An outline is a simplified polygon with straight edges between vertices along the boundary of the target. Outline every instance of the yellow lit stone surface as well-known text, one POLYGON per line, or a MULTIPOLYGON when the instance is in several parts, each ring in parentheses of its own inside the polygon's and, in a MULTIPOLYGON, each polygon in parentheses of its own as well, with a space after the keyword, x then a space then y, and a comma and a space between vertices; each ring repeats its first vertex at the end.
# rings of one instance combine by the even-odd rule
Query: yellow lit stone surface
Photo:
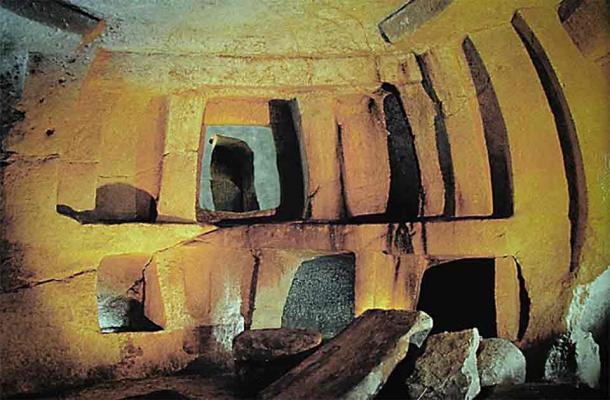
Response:
POLYGON ((436 113, 433 103, 420 83, 399 86, 405 110, 413 131, 414 143, 417 154, 430 154, 429 158, 420 166, 420 174, 421 184, 425 194, 422 214, 428 216, 437 216, 443 214, 444 206, 444 184, 439 162, 439 158, 436 153, 437 145, 436 135, 434 122, 436 113))
POLYGON ((469 70, 459 42, 454 42, 443 48, 434 49, 423 57, 430 71, 430 77, 433 85, 437 90, 437 95, 442 105, 445 118, 445 127, 451 153, 455 190, 455 216, 486 216, 492 214, 493 208, 490 170, 485 139, 474 87, 471 79, 469 70))
POLYGON ((502 257, 495 259, 495 268, 494 272, 495 282, 495 288, 496 308, 503 311, 497 319, 497 333, 499 337, 507 338, 511 340, 518 340, 520 317, 520 306, 521 308, 519 293, 518 267, 513 257, 502 257))
POLYGON ((269 111, 268 102, 263 99, 241 99, 216 99, 208 101, 205 108, 204 123, 207 125, 258 125, 265 126, 269 125, 269 111))
POLYGON ((348 213, 352 216, 356 216, 381 213, 385 211, 389 192, 389 180, 390 170, 387 149, 387 134, 381 125, 379 111, 367 112, 372 107, 378 110, 379 105, 371 98, 366 96, 352 95, 339 99, 338 114, 338 121, 341 126, 341 137, 343 164, 342 169, 345 185, 345 200, 348 213))
POLYGON ((304 133, 302 140, 303 152, 307 160, 315 157, 316 163, 306 163, 306 173, 308 185, 308 197, 311 208, 311 219, 332 220, 340 217, 342 204, 341 193, 340 171, 341 167, 340 155, 337 149, 339 134, 335 114, 335 100, 328 96, 310 96, 301 96, 297 97, 301 128, 304 133))
MULTIPOLYGON (((206 327, 277 327, 295 269, 302 261, 319 254, 355 254, 355 314, 370 308, 415 308, 423 271, 436 261, 486 257, 496 259, 496 305, 498 333, 525 348, 536 345, 565 330, 564 315, 575 285, 591 282, 610 264, 609 126, 610 88, 603 70, 609 42, 599 33, 604 27, 587 7, 562 24, 557 15, 558 0, 454 1, 445 11, 393 45, 383 42, 376 24, 404 2, 395 0, 376 3, 355 0, 336 5, 296 1, 274 3, 275 11, 256 4, 257 15, 286 18, 286 24, 256 23, 222 29, 224 14, 203 20, 201 12, 185 13, 185 24, 173 26, 161 48, 134 47, 133 42, 98 47, 67 67, 73 77, 62 72, 30 73, 19 107, 25 111, 25 120, 18 122, 5 140, 2 160, 0 302, 0 390, 8 395, 104 380, 141 377, 180 369, 195 358, 213 352, 196 333, 206 327), (313 221, 290 220, 230 227, 197 224, 196 207, 202 130, 205 124, 269 124, 268 99, 294 100, 309 209, 299 210, 313 221), (384 219, 390 184, 387 133, 378 90, 384 81, 398 86, 414 135, 426 197, 421 220, 405 222, 384 219), (119 255, 138 253, 151 257, 144 271, 146 284, 145 313, 162 331, 101 334, 97 317, 96 276, 101 261, 119 255), (541 45, 558 80, 574 124, 582 158, 584 215, 578 234, 578 261, 574 264, 569 193, 558 130, 539 75, 512 21, 516 12, 541 45), (471 40, 487 70, 506 129, 510 151, 514 214, 490 219, 492 208, 490 174, 480 108, 461 46, 465 36, 471 40), (95 209, 103 199, 96 188, 120 183, 148 194, 156 204, 157 220, 125 223, 80 222, 56 209, 62 204, 81 214, 95 209), (456 182, 456 216, 443 216, 444 192, 434 128, 434 107, 422 84, 423 78, 414 54, 424 55, 433 87, 443 105, 456 182), (519 337, 518 264, 530 304, 524 337, 519 337), (593 20, 594 35, 581 35, 582 18, 593 20), (348 225, 340 217, 377 217, 348 225)), ((138 214, 138 198, 120 203, 121 212, 138 214)))

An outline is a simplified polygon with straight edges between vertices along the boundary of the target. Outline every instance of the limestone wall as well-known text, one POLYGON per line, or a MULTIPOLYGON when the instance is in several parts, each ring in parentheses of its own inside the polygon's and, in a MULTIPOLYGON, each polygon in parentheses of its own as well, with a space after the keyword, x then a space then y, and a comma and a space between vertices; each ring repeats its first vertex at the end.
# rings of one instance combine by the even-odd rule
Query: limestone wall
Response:
POLYGON ((1 379, 3 393, 35 391, 105 379, 135 377, 180 369, 200 354, 217 363, 227 363, 232 336, 244 327, 274 327, 297 264, 320 255, 355 254, 355 314, 370 308, 415 308, 424 270, 444 261, 464 258, 495 258, 495 300, 498 334, 528 348, 565 329, 564 317, 573 286, 590 282, 609 265, 608 83, 603 69, 608 65, 595 51, 604 41, 583 42, 575 15, 568 28, 559 20, 557 1, 455 2, 444 12, 393 47, 337 56, 305 56, 291 51, 285 57, 151 53, 96 49, 90 61, 77 57, 78 61, 58 71, 41 63, 39 73, 30 71, 20 107, 27 113, 5 140, 2 160, 1 379), (269 124, 269 101, 285 100, 290 107, 298 136, 303 206, 281 218, 266 213, 260 223, 223 228, 198 221, 199 166, 204 145, 201 137, 206 125, 269 124), (106 275, 139 276, 143 286, 116 286, 143 304, 144 315, 161 328, 158 332, 101 333, 98 321, 97 280, 106 275), (396 166, 388 152, 388 98, 397 95, 409 127, 419 178, 413 214, 400 214, 404 204, 396 199, 396 166), (390 213, 388 203, 403 204, 390 213))

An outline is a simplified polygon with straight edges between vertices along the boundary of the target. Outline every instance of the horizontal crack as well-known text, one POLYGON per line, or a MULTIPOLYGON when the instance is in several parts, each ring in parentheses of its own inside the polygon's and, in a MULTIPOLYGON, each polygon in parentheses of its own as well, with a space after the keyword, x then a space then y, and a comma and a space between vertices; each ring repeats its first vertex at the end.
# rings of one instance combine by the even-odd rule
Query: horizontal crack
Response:
POLYGON ((35 282, 32 282, 22 285, 0 292, 0 294, 4 294, 15 293, 26 289, 30 289, 39 286, 54 282, 65 283, 79 276, 95 272, 98 270, 95 268, 90 268, 73 274, 62 278, 51 278, 35 282))

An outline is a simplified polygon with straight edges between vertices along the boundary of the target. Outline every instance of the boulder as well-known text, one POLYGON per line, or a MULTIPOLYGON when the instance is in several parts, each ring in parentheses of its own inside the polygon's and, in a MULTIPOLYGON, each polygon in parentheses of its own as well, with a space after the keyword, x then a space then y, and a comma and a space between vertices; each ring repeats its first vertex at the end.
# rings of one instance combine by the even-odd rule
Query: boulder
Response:
POLYGON ((508 340, 499 338, 492 338, 490 339, 482 339, 479 346, 477 357, 477 365, 481 387, 493 386, 500 384, 520 384, 525 382, 526 374, 526 359, 520 349, 508 340))
POLYGON ((280 329, 268 329, 248 330, 243 332, 234 339, 233 346, 236 376, 242 393, 248 395, 253 395, 280 377, 286 372, 295 366, 313 352, 322 342, 322 336, 320 332, 301 329, 278 328, 280 329))
POLYGON ((410 398, 417 399, 473 399, 480 391, 480 384, 477 366, 476 352, 480 342, 480 338, 477 328, 456 332, 446 332, 433 335, 428 338, 423 354, 417 359, 413 373, 406 380, 407 388, 410 398))
POLYGON ((262 399, 285 398, 293 400, 302 399, 345 398, 371 399, 377 394, 397 364, 406 356, 412 336, 424 332, 429 332, 432 327, 432 319, 424 312, 392 310, 368 310, 350 324, 345 329, 281 378, 265 389, 260 395, 262 399))

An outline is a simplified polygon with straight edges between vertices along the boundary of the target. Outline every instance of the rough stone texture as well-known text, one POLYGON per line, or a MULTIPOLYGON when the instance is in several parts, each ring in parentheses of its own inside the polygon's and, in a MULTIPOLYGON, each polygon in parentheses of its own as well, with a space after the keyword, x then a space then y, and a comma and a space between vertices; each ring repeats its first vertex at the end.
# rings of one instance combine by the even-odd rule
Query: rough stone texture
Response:
POLYGON ((0 90, 2 94, 0 101, 0 149, 3 149, 2 143, 10 130, 15 123, 23 118, 23 114, 17 110, 16 106, 18 101, 22 96, 25 83, 28 60, 28 52, 23 49, 10 48, 6 43, 0 44, 0 90))
POLYGON ((355 320, 343 332, 327 343, 284 376, 261 392, 261 399, 282 398, 302 399, 319 398, 348 398, 371 399, 381 388, 394 368, 405 356, 412 336, 431 329, 433 320, 424 313, 409 311, 383 310, 369 310, 355 320))
POLYGON ((303 262, 296 271, 287 296, 282 315, 282 327, 290 328, 311 329, 320 331, 325 339, 333 337, 346 327, 354 317, 355 299, 354 301, 355 257, 352 253, 346 255, 324 256, 303 262))
POLYGON ((476 355, 480 340, 477 328, 458 332, 440 333, 429 337, 426 343, 424 353, 417 359, 413 373, 406 380, 409 396, 415 399, 438 399, 453 398, 473 399, 480 392, 480 385, 476 355))
MULTIPOLYGON (((576 380, 593 388, 597 387, 600 377, 604 380, 601 382, 607 385, 608 375, 608 336, 610 308, 610 267, 605 272, 590 283, 576 286, 573 290, 573 297, 567 311, 566 320, 569 338, 575 345, 576 369, 576 380)), ((571 374, 568 370, 560 374, 564 376, 571 374)))
POLYGON ((242 391, 252 395, 282 376, 287 371, 294 367, 314 351, 322 342, 322 335, 318 332, 309 330, 280 328, 276 329, 248 330, 234 338, 233 351, 235 362, 236 374, 242 391))
POLYGON ((138 380, 128 380, 97 385, 90 387, 61 393, 62 398, 69 400, 85 400, 95 398, 111 400, 140 399, 178 400, 195 399, 207 399, 232 400, 241 398, 234 389, 234 381, 228 376, 223 375, 205 376, 197 374, 183 374, 176 376, 156 377, 138 380))
POLYGON ((252 329, 287 327, 320 330, 328 337, 333 335, 350 322, 354 315, 354 276, 353 255, 300 250, 280 250, 262 249, 258 255, 259 262, 252 316, 252 329), (333 265, 333 260, 337 256, 338 265, 333 265), (335 289, 342 289, 340 294, 335 293, 335 289), (312 285, 313 282, 322 283, 318 286, 312 285), (334 282, 331 277, 341 279, 334 282), (307 279, 303 277, 310 277, 311 283, 307 279), (327 303, 319 301, 324 298, 327 303), (326 272, 323 266, 329 267, 326 272), (318 295, 317 288, 322 291, 318 295))
POLYGON ((601 393, 587 388, 577 388, 571 385, 563 384, 563 385, 544 383, 527 383, 518 385, 499 385, 494 387, 486 388, 485 393, 481 393, 480 399, 515 400, 538 400, 542 399, 553 400, 566 399, 564 400, 583 399, 599 399, 603 398, 601 393))
POLYGON ((570 331, 574 334, 578 331, 585 333, 590 332, 598 343, 602 343, 608 337, 603 337, 607 332, 610 313, 610 267, 609 267, 594 280, 588 284, 578 285, 573 289, 573 298, 567 311, 566 322, 570 331))
POLYGON ((589 58, 598 62, 602 58, 610 53, 610 42, 607 40, 609 31, 608 22, 610 19, 610 8, 607 3, 602 0, 576 1, 564 0, 559 10, 559 16, 566 30, 578 48, 589 58), (565 16, 563 12, 566 7, 562 6, 570 4, 577 8, 567 11, 565 16))
POLYGON ((555 340, 547 354, 544 366, 544 380, 555 383, 578 385, 583 384, 593 388, 597 388, 599 384, 601 365, 599 351, 599 347, 592 337, 591 333, 582 333, 574 337, 568 334, 561 335, 555 340))
POLYGON ((524 355, 514 344, 507 340, 498 338, 493 338, 489 339, 482 339, 477 352, 477 367, 479 374, 481 387, 491 386, 501 384, 521 384, 525 382, 526 374, 526 360, 524 355))

